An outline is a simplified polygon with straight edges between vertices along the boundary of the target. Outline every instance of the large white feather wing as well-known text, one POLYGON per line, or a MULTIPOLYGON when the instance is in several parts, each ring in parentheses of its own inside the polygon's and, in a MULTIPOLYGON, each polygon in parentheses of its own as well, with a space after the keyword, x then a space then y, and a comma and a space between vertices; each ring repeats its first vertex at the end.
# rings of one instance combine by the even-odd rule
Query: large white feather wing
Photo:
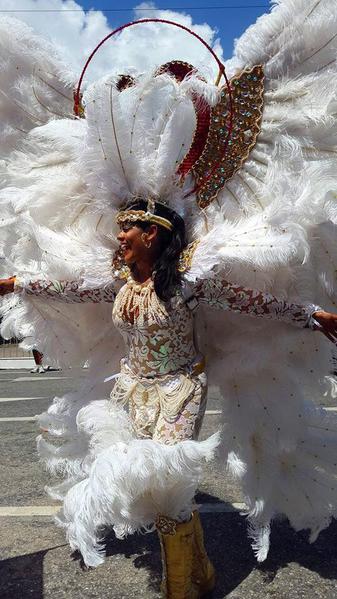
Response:
MULTIPOLYGON (((204 210, 203 231, 192 261, 189 278, 219 276, 251 288, 264 289, 289 300, 318 302, 327 309, 336 310, 336 258, 337 120, 336 116, 337 68, 337 16, 335 2, 328 0, 278 0, 270 14, 263 16, 237 41, 234 58, 226 65, 230 75, 260 63, 265 71, 265 91, 261 130, 254 148, 238 172, 224 186, 216 201, 204 210)), ((312 541, 336 512, 337 498, 335 453, 337 424, 334 415, 321 410, 317 405, 334 397, 334 381, 330 376, 332 347, 323 336, 306 331, 298 332, 282 324, 207 310, 199 319, 204 339, 211 385, 219 388, 224 404, 224 453, 229 467, 241 480, 249 509, 255 550, 259 560, 264 560, 268 552, 270 519, 277 513, 285 514, 296 529, 310 528, 312 541)))
POLYGON ((253 208, 258 212, 277 198, 283 203, 301 201, 299 219, 311 225, 319 204, 328 218, 336 218, 332 206, 324 203, 328 192, 334 188, 336 161, 336 99, 337 15, 334 0, 312 0, 308 1, 278 0, 270 13, 263 16, 236 42, 234 57, 226 64, 227 72, 232 73, 261 64, 265 74, 265 89, 263 115, 260 134, 256 145, 241 171, 229 182, 225 191, 227 205, 239 204, 244 212, 253 208))
POLYGON ((0 17, 0 105, 1 121, 0 125, 1 145, 1 157, 6 156, 27 133, 34 127, 42 125, 55 118, 72 118, 73 88, 76 81, 75 75, 58 59, 54 46, 35 34, 26 24, 13 18, 7 17, 0 17))
MULTIPOLYGON (((77 166, 87 132, 86 120, 75 119, 72 112, 74 77, 67 68, 58 61, 51 45, 36 35, 24 24, 13 19, 0 19, 0 111, 1 117, 0 234, 1 276, 15 275, 24 280, 52 279, 63 280, 85 279, 87 285, 102 285, 111 280, 111 260, 116 244, 111 233, 111 210, 102 215, 95 207, 85 181, 77 166)), ((45 362, 71 368, 72 377, 77 378, 76 366, 87 364, 85 382, 79 384, 76 392, 55 399, 49 411, 40 417, 44 427, 58 437, 72 438, 67 454, 69 460, 62 460, 62 467, 72 473, 87 453, 87 445, 76 428, 76 416, 79 408, 92 399, 106 396, 107 388, 103 382, 105 377, 118 369, 122 349, 111 323, 111 304, 68 304, 52 302, 24 294, 5 297, 1 304, 1 334, 8 338, 15 336, 24 340, 22 344, 25 349, 37 348, 43 352, 45 362)), ((56 448, 47 446, 44 451, 54 466, 56 448)))

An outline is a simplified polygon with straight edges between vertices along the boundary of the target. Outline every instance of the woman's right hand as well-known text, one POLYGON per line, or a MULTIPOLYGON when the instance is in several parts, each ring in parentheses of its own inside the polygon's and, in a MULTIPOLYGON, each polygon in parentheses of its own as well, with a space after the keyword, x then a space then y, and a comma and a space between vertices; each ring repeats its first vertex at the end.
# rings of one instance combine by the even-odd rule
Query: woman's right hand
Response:
POLYGON ((3 296, 14 292, 14 290, 15 276, 5 279, 0 279, 0 296, 3 296))

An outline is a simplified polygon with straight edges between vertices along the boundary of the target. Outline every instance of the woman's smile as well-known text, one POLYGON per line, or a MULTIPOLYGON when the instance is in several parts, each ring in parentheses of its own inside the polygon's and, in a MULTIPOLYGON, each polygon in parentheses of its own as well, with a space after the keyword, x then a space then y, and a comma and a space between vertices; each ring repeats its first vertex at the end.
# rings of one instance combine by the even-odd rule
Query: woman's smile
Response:
POLYGON ((131 261, 135 258, 134 254, 135 244, 134 242, 136 241, 136 249, 137 251, 137 245, 141 245, 139 242, 138 237, 140 237, 140 233, 137 227, 131 227, 129 228, 122 229, 117 237, 120 245, 120 250, 122 254, 124 259, 127 263, 131 261), (138 244, 137 243, 138 239, 138 244))
POLYGON ((120 250, 124 253, 128 250, 130 246, 129 245, 126 241, 124 241, 120 243, 120 250))

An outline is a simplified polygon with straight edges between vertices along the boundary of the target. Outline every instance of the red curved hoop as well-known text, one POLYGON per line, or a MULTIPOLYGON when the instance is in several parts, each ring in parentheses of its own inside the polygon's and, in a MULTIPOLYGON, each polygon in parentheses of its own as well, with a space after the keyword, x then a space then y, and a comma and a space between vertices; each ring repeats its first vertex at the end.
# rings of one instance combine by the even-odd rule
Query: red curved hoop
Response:
POLYGON ((223 74, 225 78, 228 89, 229 87, 229 83, 225 72, 225 68, 212 48, 197 34, 188 28, 178 23, 169 20, 150 18, 148 19, 143 19, 131 22, 123 25, 114 30, 105 37, 101 41, 95 48, 88 58, 81 73, 80 77, 74 97, 74 114, 79 117, 81 109, 80 108, 81 86, 86 71, 92 59, 101 46, 111 37, 121 31, 134 25, 145 23, 154 22, 162 23, 175 26, 187 32, 199 40, 209 51, 217 62, 219 69, 219 73, 216 84, 218 84, 223 74))

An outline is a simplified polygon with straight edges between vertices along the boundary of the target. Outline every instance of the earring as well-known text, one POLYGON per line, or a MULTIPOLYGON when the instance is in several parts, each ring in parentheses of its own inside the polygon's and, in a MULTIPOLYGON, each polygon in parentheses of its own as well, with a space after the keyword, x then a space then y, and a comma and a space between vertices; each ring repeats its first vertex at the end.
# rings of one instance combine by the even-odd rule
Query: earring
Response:
POLYGON ((149 242, 148 240, 145 233, 142 233, 141 238, 146 248, 150 248, 152 244, 150 240, 149 242))

